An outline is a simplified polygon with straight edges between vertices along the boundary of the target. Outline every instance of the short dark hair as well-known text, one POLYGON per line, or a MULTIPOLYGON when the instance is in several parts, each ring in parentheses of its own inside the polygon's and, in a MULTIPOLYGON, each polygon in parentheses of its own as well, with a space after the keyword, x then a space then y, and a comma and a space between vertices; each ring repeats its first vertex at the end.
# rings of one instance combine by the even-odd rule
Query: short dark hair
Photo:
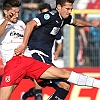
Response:
POLYGON ((42 12, 43 9, 46 9, 51 10, 51 8, 50 4, 46 3, 43 3, 39 5, 39 10, 42 12))
POLYGON ((72 3, 73 4, 75 0, 56 0, 56 7, 59 3, 61 6, 64 6, 66 2, 72 3))
POLYGON ((21 2, 18 0, 5 0, 3 3, 3 10, 9 10, 13 7, 20 7, 21 6, 21 2))

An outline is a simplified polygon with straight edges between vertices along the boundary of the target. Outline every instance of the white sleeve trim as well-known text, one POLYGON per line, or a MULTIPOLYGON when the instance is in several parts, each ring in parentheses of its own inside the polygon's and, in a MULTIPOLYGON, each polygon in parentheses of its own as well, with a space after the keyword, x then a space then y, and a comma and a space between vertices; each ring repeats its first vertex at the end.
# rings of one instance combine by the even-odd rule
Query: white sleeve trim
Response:
POLYGON ((42 25, 41 24, 40 20, 37 18, 32 19, 35 21, 36 21, 37 25, 38 26, 42 25))
POLYGON ((74 19, 73 20, 73 16, 70 23, 71 24, 72 24, 74 19))
POLYGON ((73 22, 73 19, 72 18, 70 24, 74 23, 73 22))
POLYGON ((58 40, 55 41, 58 43, 62 43, 62 39, 58 40))
POLYGON ((64 38, 62 35, 60 40, 56 40, 57 43, 62 43, 62 41, 64 38))

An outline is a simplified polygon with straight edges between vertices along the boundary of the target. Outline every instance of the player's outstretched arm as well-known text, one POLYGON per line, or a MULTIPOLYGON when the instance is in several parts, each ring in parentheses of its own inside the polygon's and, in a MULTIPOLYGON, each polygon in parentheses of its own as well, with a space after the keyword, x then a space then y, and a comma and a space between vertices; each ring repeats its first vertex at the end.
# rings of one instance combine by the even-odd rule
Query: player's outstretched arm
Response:
POLYGON ((85 26, 94 27, 98 27, 100 25, 100 21, 96 20, 94 20, 91 22, 85 21, 78 19, 74 19, 72 24, 76 26, 85 26))

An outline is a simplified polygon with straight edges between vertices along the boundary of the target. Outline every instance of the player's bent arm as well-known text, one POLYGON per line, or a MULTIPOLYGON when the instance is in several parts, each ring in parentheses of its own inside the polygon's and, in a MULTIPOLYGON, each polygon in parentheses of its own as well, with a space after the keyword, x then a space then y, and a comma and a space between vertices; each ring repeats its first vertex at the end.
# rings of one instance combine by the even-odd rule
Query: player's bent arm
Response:
POLYGON ((29 39, 30 36, 33 30, 37 27, 37 23, 33 20, 29 21, 26 25, 26 26, 24 34, 23 43, 17 47, 14 51, 16 55, 19 55, 23 53, 28 43, 29 39))
POLYGON ((0 26, 0 38, 2 36, 5 30, 6 26, 8 22, 8 20, 4 20, 4 21, 0 26))
POLYGON ((29 21, 26 25, 26 28, 25 29, 23 42, 26 47, 28 42, 28 41, 31 34, 33 30, 37 27, 37 23, 33 20, 29 21))
POLYGON ((62 49, 62 43, 58 43, 57 46, 57 48, 55 52, 54 53, 55 57, 54 55, 54 60, 57 60, 60 53, 62 49))
POLYGON ((58 43, 57 50, 56 51, 59 55, 62 49, 62 43, 58 43))

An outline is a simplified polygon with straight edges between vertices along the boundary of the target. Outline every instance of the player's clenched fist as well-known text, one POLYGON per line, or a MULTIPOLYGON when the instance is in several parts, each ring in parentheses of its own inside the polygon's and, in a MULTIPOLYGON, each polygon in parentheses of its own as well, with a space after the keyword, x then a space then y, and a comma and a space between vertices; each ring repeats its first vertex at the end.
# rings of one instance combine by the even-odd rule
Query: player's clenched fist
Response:
POLYGON ((94 27, 98 27, 100 25, 100 21, 96 20, 93 20, 91 23, 92 26, 94 27))

